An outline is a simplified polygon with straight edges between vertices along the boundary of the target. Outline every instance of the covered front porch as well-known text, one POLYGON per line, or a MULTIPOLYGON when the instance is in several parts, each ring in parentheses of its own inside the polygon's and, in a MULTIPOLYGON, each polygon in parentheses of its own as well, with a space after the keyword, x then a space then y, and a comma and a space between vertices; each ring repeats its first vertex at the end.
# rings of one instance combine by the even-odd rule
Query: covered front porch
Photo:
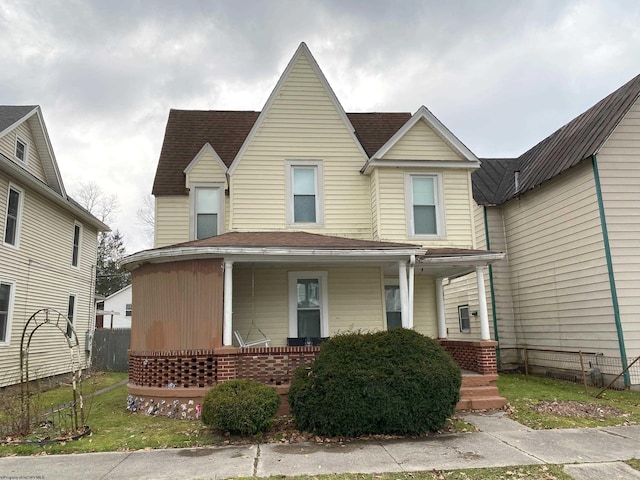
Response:
POLYGON ((341 332, 379 330, 401 326, 437 338, 463 369, 483 376, 496 374, 495 342, 490 341, 486 306, 479 311, 482 338, 469 342, 447 340, 442 279, 475 271, 478 281, 478 298, 484 298, 484 266, 501 256, 490 252, 447 249, 436 253, 415 245, 356 240, 295 232, 287 233, 253 232, 230 234, 146 252, 129 257, 127 265, 133 270, 133 301, 136 305, 132 326, 129 387, 131 408, 149 413, 187 418, 197 415, 197 405, 208 389, 216 383, 235 378, 248 378, 277 387, 284 393, 296 368, 311 363, 320 349, 307 340, 330 337, 341 332))

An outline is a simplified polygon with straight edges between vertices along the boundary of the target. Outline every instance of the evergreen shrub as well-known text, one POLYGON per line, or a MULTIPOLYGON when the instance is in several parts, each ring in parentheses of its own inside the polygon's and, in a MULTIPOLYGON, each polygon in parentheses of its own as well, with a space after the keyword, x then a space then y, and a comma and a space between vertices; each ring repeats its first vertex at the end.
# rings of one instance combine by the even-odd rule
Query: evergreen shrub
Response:
POLYGON ((441 429, 453 414, 460 395, 461 375, 459 367, 436 341, 412 330, 399 328, 394 330, 371 333, 350 333, 336 335, 324 344, 311 367, 300 368, 295 372, 289 392, 289 402, 297 427, 301 430, 332 436, 355 436, 367 434, 418 434, 441 429))
POLYGON ((207 425, 219 430, 240 434, 253 434, 265 432, 272 427, 274 418, 280 403, 280 398, 275 388, 247 379, 237 379, 223 382, 215 386, 205 395, 202 406, 202 421, 207 425))

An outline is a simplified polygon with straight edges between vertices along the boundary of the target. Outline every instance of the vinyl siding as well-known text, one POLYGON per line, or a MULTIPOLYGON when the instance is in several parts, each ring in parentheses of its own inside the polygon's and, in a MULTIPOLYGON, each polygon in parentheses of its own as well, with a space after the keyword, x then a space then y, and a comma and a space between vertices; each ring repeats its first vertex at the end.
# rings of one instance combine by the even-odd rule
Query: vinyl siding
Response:
MULTIPOLYGON (((93 328, 95 314, 93 302, 94 272, 97 248, 97 231, 92 227, 83 224, 78 267, 71 267, 73 235, 75 219, 72 215, 16 182, 12 183, 23 189, 23 207, 20 222, 20 239, 18 248, 0 244, 0 279, 16 282, 9 346, 0 346, 0 386, 18 381, 20 373, 19 360, 20 343, 23 327, 31 315, 41 308, 52 308, 66 315, 69 295, 76 294, 75 323, 82 361, 86 361, 85 354, 85 333, 93 328)), ((34 335, 30 351, 30 378, 59 374, 70 370, 70 359, 64 335, 52 325, 46 325, 34 335)), ((4 230, 7 190, 10 179, 0 174, 0 209, 4 230)), ((66 330, 65 324, 60 322, 61 329, 66 330)))
POLYGON ((468 183, 470 174, 468 169, 417 169, 377 168, 378 179, 379 217, 378 229, 380 240, 404 242, 409 241, 432 247, 444 247, 473 248, 472 219, 470 213, 470 207, 471 197, 468 183), (442 185, 444 192, 445 238, 429 240, 408 239, 405 191, 405 172, 431 174, 440 174, 442 178, 442 185))
POLYGON ((405 160, 463 160, 460 154, 456 152, 429 126, 423 121, 419 121, 381 158, 386 160, 390 159, 405 160))
POLYGON ((372 238, 370 179, 359 173, 365 159, 331 99, 306 57, 302 55, 293 67, 277 96, 265 114, 264 120, 233 173, 231 181, 232 220, 231 229, 248 230, 301 229, 316 233, 339 235, 365 239, 372 238), (324 224, 320 226, 305 227, 297 226, 286 227, 286 201, 285 164, 286 160, 314 160, 322 162, 323 178, 321 179, 324 199, 324 224))
POLYGON ((154 247, 160 247, 177 243, 189 241, 189 196, 158 196, 156 200, 155 233, 154 238, 155 243, 154 247))
POLYGON ((371 203, 372 225, 372 232, 374 240, 379 240, 379 222, 380 210, 379 195, 378 174, 378 170, 374 169, 370 176, 371 188, 371 203))
POLYGON ((198 161, 186 175, 186 180, 185 187, 188 188, 191 183, 226 183, 226 176, 225 172, 220 164, 210 151, 205 151, 200 157, 198 161))
POLYGON ((516 334, 520 344, 526 344, 532 348, 596 351, 615 356, 619 355, 597 202, 593 175, 590 162, 584 162, 548 182, 537 189, 509 202, 503 206, 506 237, 509 252, 510 282, 512 287, 516 334))
POLYGON ((418 332, 433 338, 437 338, 437 319, 435 289, 435 281, 434 277, 423 275, 415 275, 414 280, 414 329, 418 332))
POLYGON ((40 159, 38 155, 37 149, 33 134, 28 122, 24 121, 13 129, 0 138, 0 152, 17 163, 22 166, 39 180, 46 183, 46 179, 43 167, 40 159), (19 137, 28 143, 27 162, 25 164, 15 159, 16 137, 19 137))
POLYGON ((640 276, 640 100, 636 102, 604 145, 597 157, 610 246, 621 318, 627 354, 629 361, 640 355, 640 276))

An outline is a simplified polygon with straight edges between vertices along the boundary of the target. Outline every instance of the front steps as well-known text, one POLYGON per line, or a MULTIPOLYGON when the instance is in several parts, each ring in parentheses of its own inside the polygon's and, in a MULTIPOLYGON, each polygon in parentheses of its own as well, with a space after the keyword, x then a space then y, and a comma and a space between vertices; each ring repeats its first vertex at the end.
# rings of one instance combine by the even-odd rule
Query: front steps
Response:
POLYGON ((456 406, 456 410, 474 410, 497 409, 502 408, 506 403, 506 399, 500 396, 496 383, 498 376, 497 374, 482 375, 478 374, 468 374, 464 373, 462 377, 462 384, 460 392, 460 400, 456 406))

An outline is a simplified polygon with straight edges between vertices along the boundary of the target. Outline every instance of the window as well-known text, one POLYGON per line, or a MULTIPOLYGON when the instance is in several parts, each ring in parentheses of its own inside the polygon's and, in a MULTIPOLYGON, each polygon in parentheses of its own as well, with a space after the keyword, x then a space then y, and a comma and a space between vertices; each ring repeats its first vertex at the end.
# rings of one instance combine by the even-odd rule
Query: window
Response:
POLYGON ((288 172, 287 173, 287 222, 289 225, 298 224, 314 224, 318 225, 323 223, 322 188, 322 164, 318 161, 293 161, 287 163, 288 172))
POLYGON ((326 295, 327 287, 327 272, 292 272, 289 274, 290 296, 289 302, 290 308, 290 321, 289 336, 300 338, 316 338, 328 336, 328 304, 326 295))
POLYGON ((74 227, 73 243, 72 254, 72 266, 78 266, 79 260, 80 239, 81 235, 81 227, 79 224, 75 224, 74 227))
POLYGON ((73 331, 72 326, 74 323, 74 315, 75 311, 76 295, 70 294, 68 300, 68 311, 67 316, 70 323, 67 324, 66 334, 69 338, 73 338, 73 331))
POLYGON ((22 162, 26 162, 27 158, 28 150, 28 143, 20 138, 21 137, 16 137, 15 158, 22 162))
POLYGON ((458 312, 459 320, 460 332, 466 333, 470 333, 470 314, 468 305, 462 305, 458 307, 458 312))
POLYGON ((191 220, 192 224, 191 239, 202 239, 218 235, 223 231, 224 194, 223 185, 217 184, 205 184, 203 185, 192 185, 191 189, 191 207, 192 215, 191 220))
POLYGON ((444 236, 444 213, 442 205, 441 192, 441 181, 439 175, 418 175, 408 174, 406 178, 407 206, 407 212, 409 236, 413 237, 428 236, 444 236))
POLYGON ((125 316, 127 317, 131 317, 132 315, 132 305, 133 304, 129 303, 125 305, 125 316))
POLYGON ((4 241, 5 244, 17 246, 19 237, 20 215, 21 213, 22 195, 21 191, 14 187, 10 186, 8 194, 6 219, 4 241))
POLYGON ((402 326, 400 289, 398 285, 385 285, 385 296, 386 314, 387 330, 391 330, 402 326))
POLYGON ((11 312, 13 301, 13 289, 14 283, 2 281, 0 283, 0 344, 8 344, 10 336, 10 328, 11 312))

